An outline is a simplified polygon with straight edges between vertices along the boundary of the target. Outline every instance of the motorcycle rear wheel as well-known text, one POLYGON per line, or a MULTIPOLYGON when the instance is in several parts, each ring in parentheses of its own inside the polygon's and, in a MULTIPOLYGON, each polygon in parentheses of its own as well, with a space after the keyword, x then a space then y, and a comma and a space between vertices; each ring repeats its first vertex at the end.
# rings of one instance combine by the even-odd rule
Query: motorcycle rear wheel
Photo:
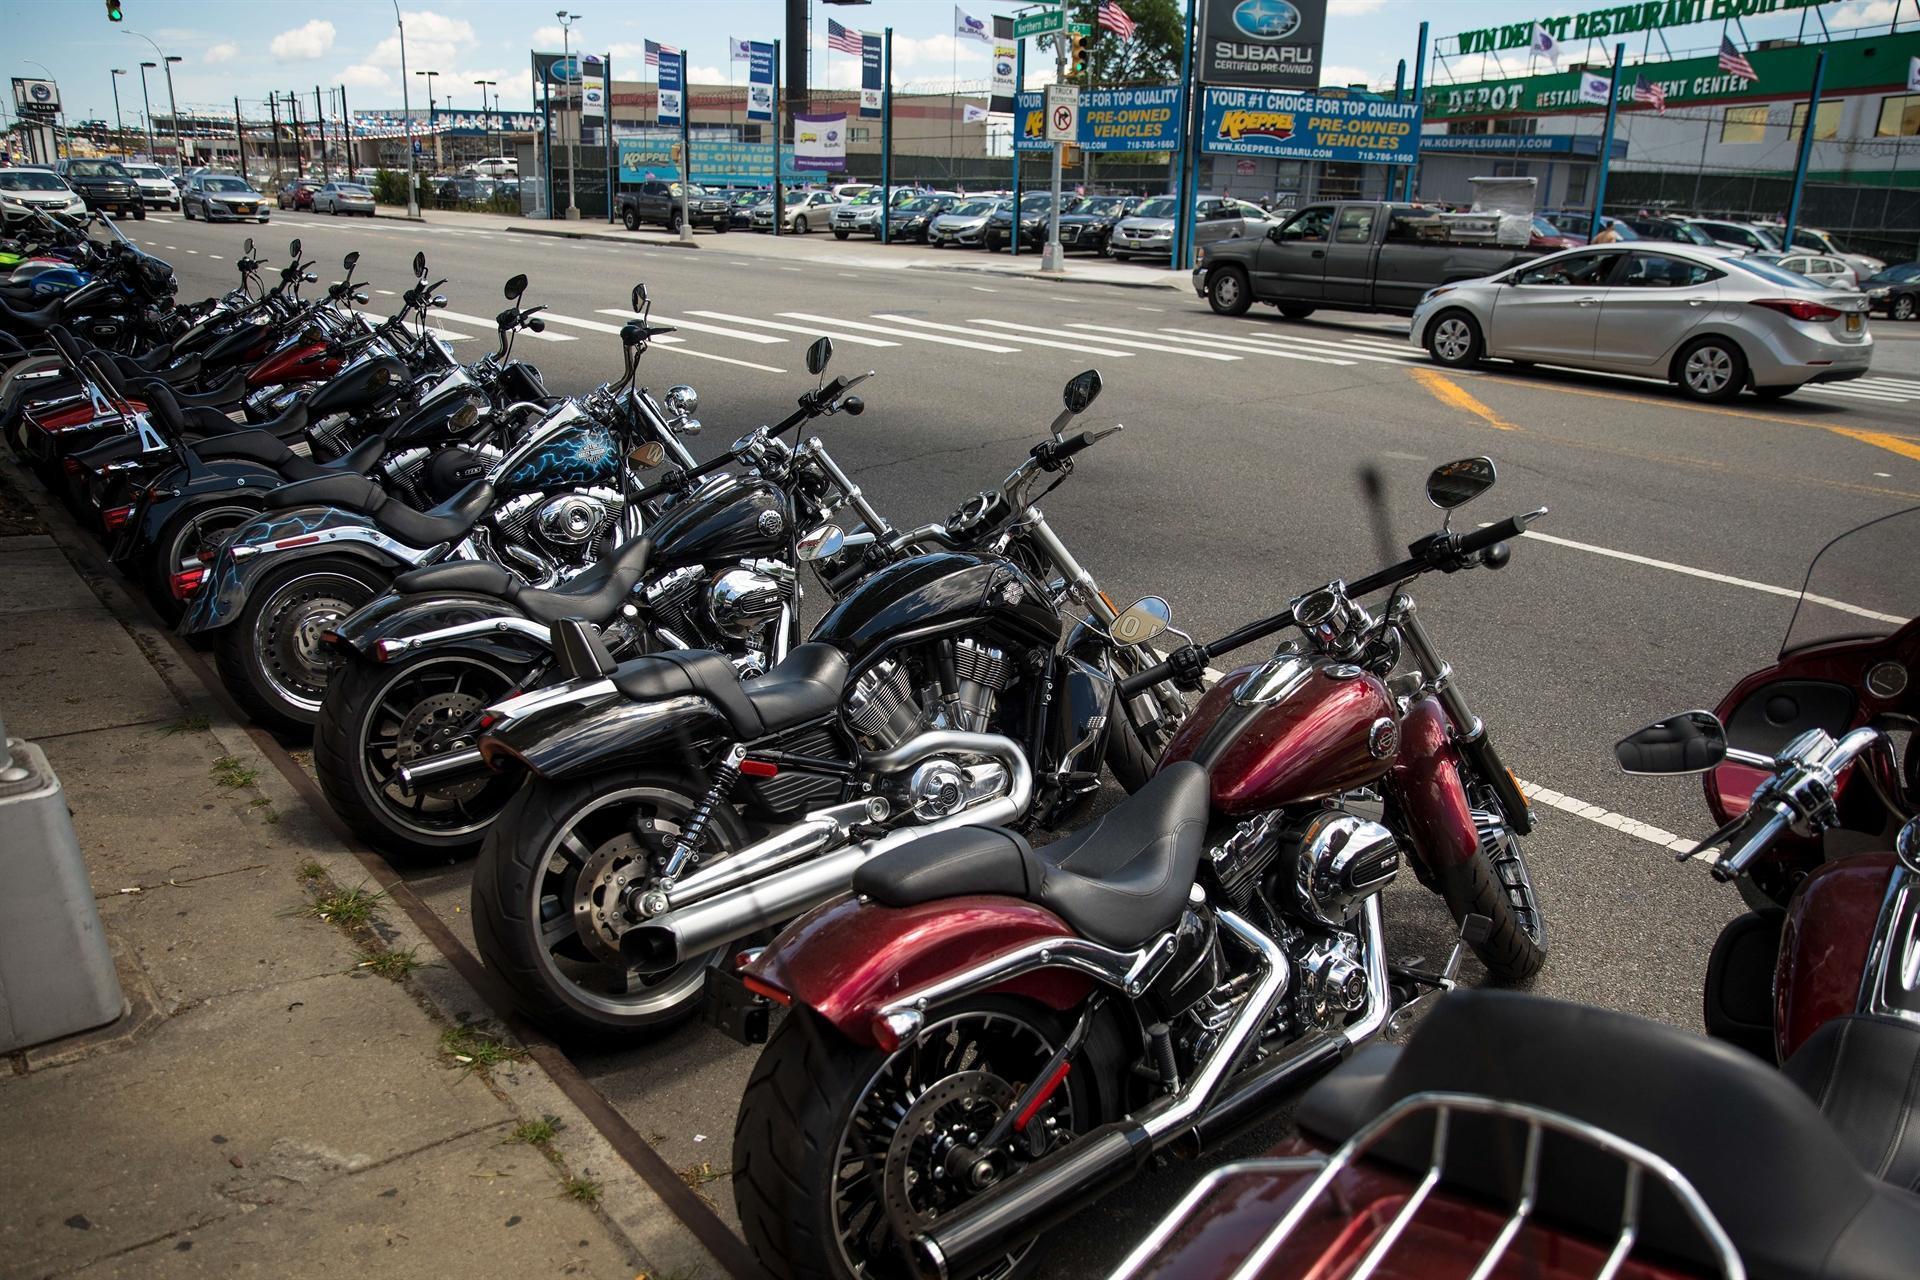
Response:
POLYGON ((202 563, 199 553, 259 514, 262 508, 256 504, 223 502, 199 508, 175 518, 149 548, 140 570, 141 583, 156 611, 170 625, 178 622, 186 607, 185 603, 173 597, 171 580, 174 573, 202 563))
MULTIPOLYGON (((911 1276, 890 1217, 942 1197, 926 1166, 950 1119, 972 1118, 990 1124, 997 1114, 964 1115, 970 1103, 985 1110, 993 1093, 1008 1099, 1046 1063, 1067 1032, 1058 1017, 1038 1004, 1012 997, 979 995, 939 1010, 916 1041, 893 1053, 851 1042, 812 1011, 797 1007, 783 1019, 754 1067, 737 1116, 733 1152, 733 1185, 744 1236, 762 1264, 782 1280, 905 1280, 911 1276), (954 1094, 953 1104, 925 1118, 932 1138, 922 1139, 906 1123, 938 1087, 954 1094), (895 1186, 899 1166, 921 1176, 895 1186), (867 1145, 875 1137, 889 1140, 885 1152, 867 1145)), ((1071 1133, 1092 1128, 1095 1105, 1083 1072, 1071 1072, 1048 1107, 1071 1133)), ((1037 1242, 1028 1242, 979 1274, 974 1280, 1014 1280, 1032 1274, 1039 1263, 1037 1242)))
MULTIPOLYGON (((724 946, 657 976, 617 965, 585 935, 619 888, 614 879, 649 854, 634 834, 637 819, 645 817, 669 848, 706 790, 688 777, 644 771, 623 771, 553 784, 536 779, 520 789, 487 830, 474 871, 471 903, 475 940, 485 964, 508 984, 517 1009, 547 1030, 572 1041, 630 1042, 656 1036, 693 1016, 701 1005, 706 969, 727 951, 724 946)), ((714 809, 701 852, 708 857, 743 847, 748 833, 731 807, 723 804, 714 809)))
POLYGON ((391 576, 363 561, 344 556, 325 556, 291 564, 256 583, 239 618, 220 634, 216 663, 224 684, 253 721, 276 731, 299 733, 310 731, 317 718, 332 660, 320 649, 319 632, 354 612, 385 589, 391 576))

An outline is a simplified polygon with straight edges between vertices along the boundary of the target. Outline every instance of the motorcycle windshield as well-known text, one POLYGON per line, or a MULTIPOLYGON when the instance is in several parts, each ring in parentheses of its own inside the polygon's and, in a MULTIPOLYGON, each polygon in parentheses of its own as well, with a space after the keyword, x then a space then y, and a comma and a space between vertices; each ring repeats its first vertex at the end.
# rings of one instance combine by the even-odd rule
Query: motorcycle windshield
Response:
POLYGON ((1812 561, 1781 651, 1782 655, 1815 644, 1844 639, 1871 639, 1891 634, 1920 614, 1920 507, 1914 507, 1866 522, 1829 542, 1812 561))

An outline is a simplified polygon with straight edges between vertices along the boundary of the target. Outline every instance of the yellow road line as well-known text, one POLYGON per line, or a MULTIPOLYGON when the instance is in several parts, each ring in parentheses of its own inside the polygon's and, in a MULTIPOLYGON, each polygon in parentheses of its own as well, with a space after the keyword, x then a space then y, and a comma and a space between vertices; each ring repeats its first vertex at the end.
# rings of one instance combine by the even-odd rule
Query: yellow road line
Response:
POLYGON ((1877 431, 1834 426, 1826 428, 1837 434, 1879 447, 1912 459, 1920 460, 1920 443, 1910 438, 1877 431))
POLYGON ((1414 368, 1409 372, 1423 387, 1443 403, 1477 416, 1496 429, 1507 431, 1519 429, 1514 425, 1504 420, 1488 406, 1444 374, 1432 369, 1414 368))

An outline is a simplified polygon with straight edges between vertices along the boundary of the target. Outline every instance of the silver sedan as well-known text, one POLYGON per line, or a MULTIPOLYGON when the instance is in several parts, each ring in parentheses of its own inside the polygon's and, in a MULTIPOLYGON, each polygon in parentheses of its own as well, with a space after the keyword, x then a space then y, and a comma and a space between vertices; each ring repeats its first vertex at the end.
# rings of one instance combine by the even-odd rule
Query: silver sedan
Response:
POLYGON ((359 214, 370 217, 375 216, 375 199, 370 189, 361 184, 345 182, 328 182, 314 194, 311 206, 314 213, 343 214, 359 214))
POLYGON ((1873 349, 1865 294, 1829 289, 1771 264, 1704 247, 1644 242, 1570 250, 1537 259, 1487 278, 1440 286, 1427 294, 1412 317, 1411 340, 1443 365, 1462 368, 1491 357, 1668 380, 1691 399, 1724 402, 1748 390, 1765 399, 1782 398, 1807 383, 1846 381, 1868 373, 1873 349))
MULTIPOLYGON (((1171 257, 1177 202, 1174 197, 1157 197, 1147 201, 1116 225, 1108 244, 1114 259, 1125 261, 1133 257, 1171 257)), ((1257 206, 1227 197, 1201 196, 1195 203, 1194 244, 1210 244, 1237 236, 1262 234, 1273 219, 1257 206)))

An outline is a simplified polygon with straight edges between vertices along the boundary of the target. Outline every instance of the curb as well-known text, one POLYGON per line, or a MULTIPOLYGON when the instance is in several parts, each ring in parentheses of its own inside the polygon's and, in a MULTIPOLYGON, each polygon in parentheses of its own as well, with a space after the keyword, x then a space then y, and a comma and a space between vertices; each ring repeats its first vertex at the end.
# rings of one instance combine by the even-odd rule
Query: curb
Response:
POLYGON ((1145 280, 1112 280, 1081 277, 1066 272, 1048 273, 995 267, 924 262, 907 263, 905 269, 989 276, 1005 279, 1020 279, 1052 284, 1064 284, 1144 290, 1179 290, 1187 287, 1185 282, 1145 280))
MULTIPOLYGON (((270 732, 248 721, 199 653, 160 622, 65 509, 11 458, 0 458, 0 466, 46 524, 51 540, 116 623, 128 632, 166 686, 187 706, 211 704, 217 711, 209 730, 232 755, 255 755, 271 766, 309 827, 334 838, 337 849, 318 855, 331 874, 335 864, 356 864, 405 918, 381 931, 415 935, 445 962, 441 974, 409 978, 413 993, 449 1024, 465 1023, 476 1009, 485 1010, 526 1048, 529 1080, 516 1082, 509 1091, 539 1094, 540 1105, 571 1104, 598 1157, 623 1165, 641 1191, 665 1208, 724 1274, 755 1280, 766 1274, 744 1244, 579 1070, 557 1045, 515 1013, 503 987, 383 857, 349 832, 327 804, 316 782, 270 732)), ((658 1257, 663 1250, 646 1246, 640 1237, 651 1224, 643 1206, 620 1207, 608 1200, 598 1206, 617 1236, 636 1258, 658 1257)))

